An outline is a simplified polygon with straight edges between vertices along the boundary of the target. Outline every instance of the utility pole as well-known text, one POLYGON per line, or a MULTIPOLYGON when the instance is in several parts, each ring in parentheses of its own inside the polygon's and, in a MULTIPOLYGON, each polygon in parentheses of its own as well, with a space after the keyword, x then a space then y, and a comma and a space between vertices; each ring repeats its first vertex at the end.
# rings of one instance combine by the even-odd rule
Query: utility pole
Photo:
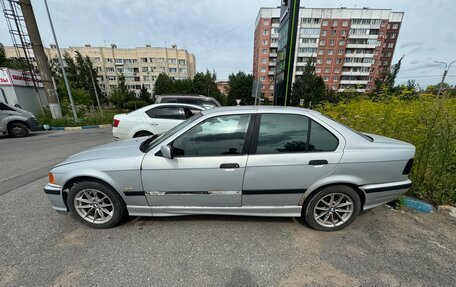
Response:
MULTIPOLYGON (((74 120, 75 121, 77 122, 78 120, 77 112, 74 103, 71 91, 67 77, 65 69, 60 50, 56 36, 53 25, 52 21, 46 0, 44 0, 45 5, 50 24, 54 39, 61 68, 69 98, 74 120)), ((31 0, 26 0, 29 1, 31 0)))
POLYGON ((444 72, 442 78, 439 89, 437 96, 438 97, 439 97, 442 91, 444 82, 447 74, 452 64, 456 62, 456 60, 453 61, 449 63, 449 64, 445 62, 437 61, 433 61, 436 63, 444 64, 445 66, 444 72))
POLYGON ((47 58, 45 53, 33 10, 30 0, 19 0, 18 2, 21 8, 24 19, 29 36, 33 51, 37 64, 43 84, 52 117, 55 119, 62 118, 61 108, 57 96, 56 92, 52 83, 52 77, 51 72, 47 58))
POLYGON ((97 102, 97 104, 102 114, 102 112, 103 112, 101 107, 99 97, 97 91, 96 86, 93 75, 92 70, 92 65, 89 65, 90 76, 91 78, 92 83, 96 98, 97 102))

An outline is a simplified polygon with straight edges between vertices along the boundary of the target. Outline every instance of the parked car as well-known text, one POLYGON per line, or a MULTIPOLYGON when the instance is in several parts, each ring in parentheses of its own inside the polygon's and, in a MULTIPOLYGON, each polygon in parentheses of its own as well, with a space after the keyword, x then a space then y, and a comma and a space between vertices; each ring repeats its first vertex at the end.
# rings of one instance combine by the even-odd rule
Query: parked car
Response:
POLYGON ((160 96, 156 96, 156 103, 183 103, 195 105, 203 107, 204 109, 208 109, 217 107, 221 107, 221 104, 215 99, 211 97, 207 97, 202 95, 158 95, 160 96))
POLYGON ((114 116, 112 132, 115 139, 118 140, 160 134, 168 130, 197 113, 204 109, 199 106, 184 104, 175 104, 156 104, 147 106, 126 114, 119 114, 114 116))
POLYGON ((69 211, 80 221, 94 228, 107 228, 117 225, 124 215, 137 216, 172 216, 196 214, 249 215, 254 216, 301 217, 313 228, 326 231, 338 230, 347 226, 355 219, 359 212, 389 202, 408 190, 411 185, 408 175, 411 169, 415 152, 414 145, 382 136, 359 133, 315 111, 288 107, 245 106, 219 108, 203 111, 158 137, 135 139, 99 146, 72 156, 52 168, 49 175, 49 182, 44 189, 56 211, 64 213, 69 211))
POLYGON ((6 133, 13 137, 23 137, 28 136, 30 131, 37 131, 43 129, 33 114, 29 112, 18 107, 14 107, 4 103, 0 103, 0 133, 4 134, 6 133))

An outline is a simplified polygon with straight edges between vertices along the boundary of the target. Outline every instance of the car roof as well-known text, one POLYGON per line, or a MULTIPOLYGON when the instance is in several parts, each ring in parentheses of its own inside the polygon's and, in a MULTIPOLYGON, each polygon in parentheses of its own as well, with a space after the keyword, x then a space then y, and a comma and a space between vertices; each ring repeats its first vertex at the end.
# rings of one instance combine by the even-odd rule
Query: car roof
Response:
POLYGON ((167 94, 163 95, 157 95, 157 99, 158 97, 175 98, 191 98, 208 99, 212 99, 211 97, 203 96, 205 95, 189 94, 167 94))
POLYGON ((154 104, 143 107, 131 112, 142 111, 144 111, 149 109, 152 108, 159 107, 174 106, 178 106, 187 107, 200 110, 204 110, 204 108, 200 106, 190 104, 182 103, 156 103, 158 104, 154 104))
POLYGON ((233 112, 233 113, 241 111, 250 111, 254 110, 259 113, 269 112, 272 113, 295 112, 303 113, 302 112, 314 114, 321 114, 318 112, 313 110, 297 107, 272 106, 227 106, 223 107, 218 107, 202 111, 203 114, 206 115, 217 113, 222 113, 227 112, 225 113, 233 112))

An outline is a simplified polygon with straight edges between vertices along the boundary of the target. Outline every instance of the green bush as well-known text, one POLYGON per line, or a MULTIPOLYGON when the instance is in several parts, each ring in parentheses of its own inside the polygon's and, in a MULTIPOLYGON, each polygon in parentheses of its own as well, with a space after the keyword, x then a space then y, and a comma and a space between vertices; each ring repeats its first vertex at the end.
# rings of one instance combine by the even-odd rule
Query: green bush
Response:
POLYGON ((133 100, 125 103, 125 108, 126 108, 131 111, 138 109, 145 106, 149 105, 149 103, 145 101, 141 100, 133 100))
POLYGON ((48 110, 43 114, 38 115, 38 119, 41 124, 46 124, 53 127, 72 127, 77 126, 92 125, 111 124, 113 120, 114 114, 124 113, 124 110, 103 110, 103 112, 97 111, 87 111, 81 116, 78 110, 78 122, 75 122, 73 118, 67 115, 60 119, 52 119, 50 112, 48 110))
POLYGON ((408 194, 422 198, 437 204, 456 204, 456 98, 438 99, 431 95, 424 94, 414 99, 402 100, 393 96, 387 101, 375 101, 361 98, 356 101, 334 104, 327 103, 317 108, 321 112, 359 131, 387 136, 408 142, 416 146, 415 162, 411 175, 413 185, 408 194))

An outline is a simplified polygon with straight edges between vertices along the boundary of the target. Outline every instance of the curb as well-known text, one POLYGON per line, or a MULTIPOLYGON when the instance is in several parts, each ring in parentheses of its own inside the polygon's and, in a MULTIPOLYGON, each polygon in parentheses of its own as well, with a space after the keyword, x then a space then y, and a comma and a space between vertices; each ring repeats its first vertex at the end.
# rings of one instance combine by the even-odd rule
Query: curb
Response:
POLYGON ((111 124, 105 124, 101 125, 91 125, 72 127, 50 127, 49 131, 50 130, 55 130, 68 131, 81 130, 86 129, 103 128, 108 128, 112 127, 111 124))
POLYGON ((432 205, 420 200, 413 198, 409 197, 405 197, 405 203, 404 201, 405 206, 411 209, 417 210, 417 211, 425 213, 432 213, 433 211, 433 207, 432 205))

